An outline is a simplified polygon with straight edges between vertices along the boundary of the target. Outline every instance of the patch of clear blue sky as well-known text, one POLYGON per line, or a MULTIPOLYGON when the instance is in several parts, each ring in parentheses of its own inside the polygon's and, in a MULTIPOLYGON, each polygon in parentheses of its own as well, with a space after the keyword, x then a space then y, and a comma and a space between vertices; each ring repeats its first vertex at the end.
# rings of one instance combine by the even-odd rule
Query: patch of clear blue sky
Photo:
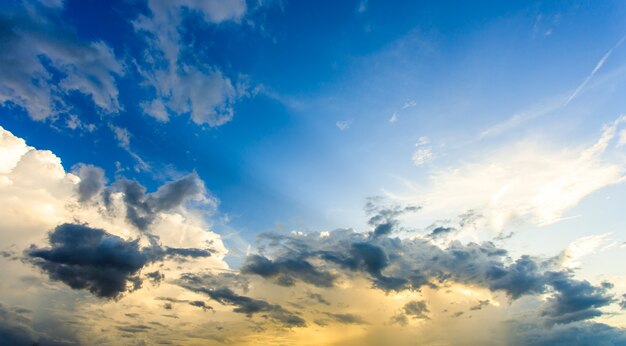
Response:
MULTIPOLYGON (((67 169, 80 161, 104 167, 112 181, 117 161, 130 168, 135 160, 116 144, 107 123, 126 128, 132 133, 131 148, 154 167, 152 172, 122 172, 154 189, 172 171, 197 171, 221 203, 220 211, 233 216, 230 226, 251 241, 257 232, 274 226, 278 222, 315 228, 351 226, 360 216, 363 199, 397 183, 393 175, 421 181, 427 177, 427 167, 416 167, 410 159, 419 136, 429 136, 435 157, 434 165, 441 167, 478 156, 483 149, 496 147, 523 135, 538 133, 566 144, 576 137, 592 141, 601 125, 624 111, 624 63, 626 47, 618 48, 582 93, 569 105, 529 119, 499 135, 476 141, 481 132, 521 111, 563 103, 591 71, 600 58, 626 34, 626 3, 619 1, 564 1, 532 2, 520 1, 452 2, 368 0, 366 12, 357 12, 359 1, 287 1, 258 9, 250 2, 248 17, 255 25, 228 23, 209 25, 190 15, 184 25, 185 60, 213 64, 232 77, 245 74, 253 87, 263 85, 266 91, 237 102, 234 120, 219 128, 203 128, 191 122, 187 116, 174 117, 165 125, 141 113, 138 104, 148 96, 132 68, 117 81, 124 110, 118 115, 100 115, 83 96, 69 95, 77 116, 100 127, 93 133, 72 131, 56 124, 33 122, 17 109, 2 108, 0 124, 38 148, 48 148, 61 157, 67 169), (347 131, 340 131, 334 124, 342 119, 352 122, 347 131), (389 124, 391 113, 398 112, 398 123, 389 124), (407 101, 415 101, 415 107, 401 109, 407 101)), ((85 41, 103 40, 113 48, 118 59, 141 56, 142 45, 129 22, 147 8, 140 2, 67 0, 63 18, 85 41)))

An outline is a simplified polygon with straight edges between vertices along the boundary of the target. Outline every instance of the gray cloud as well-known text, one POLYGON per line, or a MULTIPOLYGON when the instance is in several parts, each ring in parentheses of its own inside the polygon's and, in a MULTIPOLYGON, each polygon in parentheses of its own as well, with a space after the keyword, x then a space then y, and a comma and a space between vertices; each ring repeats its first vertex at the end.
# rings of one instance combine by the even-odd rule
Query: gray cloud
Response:
POLYGON ((299 316, 285 309, 279 305, 269 303, 266 301, 252 298, 238 294, 229 288, 224 286, 218 287, 211 287, 220 279, 214 280, 206 280, 210 276, 200 276, 192 274, 183 274, 178 282, 180 286, 195 292, 204 294, 223 305, 230 305, 235 307, 233 311, 251 317, 256 314, 261 314, 288 327, 302 327, 306 326, 306 321, 299 316))
POLYGON ((549 329, 542 328, 540 325, 532 324, 525 324, 514 322, 511 330, 509 344, 520 345, 535 345, 539 346, 568 345, 583 345, 606 346, 626 345, 626 334, 623 329, 617 328, 604 324, 598 323, 582 322, 559 326, 557 325, 549 329))
POLYGON ((471 311, 481 310, 484 307, 489 305, 490 301, 491 300, 479 300, 478 304, 471 307, 470 308, 471 311))
POLYGON ((277 278, 278 282, 285 286, 292 286, 294 283, 293 279, 298 279, 304 282, 320 287, 331 287, 335 279, 334 275, 327 272, 317 270, 315 267, 305 260, 296 258, 294 259, 289 258, 273 261, 263 256, 257 255, 252 255, 247 257, 246 261, 240 270, 244 274, 256 274, 265 278, 277 278))
POLYGON ((202 308, 203 310, 204 311, 213 310, 213 308, 205 303, 204 301, 190 301, 189 304, 193 306, 202 308))
POLYGON ((612 303, 614 298, 606 292, 611 285, 596 287, 585 281, 572 280, 567 273, 558 272, 560 273, 549 273, 548 278, 550 284, 554 290, 554 296, 548 300, 547 304, 542 311, 542 316, 546 316, 548 325, 559 324, 566 324, 571 322, 593 318, 603 314, 599 309, 612 303))
POLYGON ((428 237, 435 238, 436 238, 447 235, 451 233, 456 231, 456 229, 451 227, 446 227, 441 226, 434 228, 428 235, 428 237))
POLYGON ((342 324, 358 324, 356 325, 369 324, 364 320, 359 316, 353 314, 345 313, 346 314, 338 313, 331 313, 327 312, 324 314, 331 318, 335 321, 342 324))
POLYGON ((366 233, 358 233, 351 230, 335 230, 327 237, 320 237, 316 234, 294 236, 290 235, 265 234, 260 237, 261 248, 272 255, 278 263, 289 258, 298 258, 315 264, 318 271, 340 270, 346 275, 363 275, 371 280, 372 286, 385 291, 419 290, 424 284, 434 288, 449 281, 482 286, 494 291, 502 291, 513 300, 523 296, 550 293, 554 295, 543 305, 541 315, 547 325, 572 322, 596 317, 602 314, 599 309, 613 301, 606 285, 598 287, 587 282, 573 279, 571 273, 563 271, 550 259, 542 260, 524 255, 514 260, 509 258, 506 250, 497 247, 491 242, 463 244, 457 241, 451 243, 445 248, 438 247, 427 238, 404 239, 384 237, 372 237, 366 233))
POLYGON ((404 314, 413 318, 418 319, 428 319, 427 313, 429 312, 425 301, 414 300, 407 303, 403 306, 403 310, 404 314))
POLYGON ((40 332, 34 329, 32 320, 28 315, 30 311, 23 309, 10 307, 0 303, 0 345, 23 346, 41 345, 60 346, 76 345, 79 343, 75 340, 68 340, 67 335, 63 338, 53 336, 53 335, 40 332))
POLYGON ((397 219, 400 215, 411 212, 418 212, 422 207, 412 206, 401 206, 397 205, 385 206, 380 206, 379 204, 383 198, 377 197, 367 199, 365 210, 369 216, 368 224, 373 227, 373 236, 376 237, 388 235, 397 230, 399 223, 397 219))
POLYGON ((103 169, 92 165, 78 164, 74 169, 74 173, 81 178, 80 182, 78 185, 77 190, 79 198, 79 202, 85 202, 96 196, 101 194, 104 189, 106 182, 105 174, 103 169))
POLYGON ((50 248, 38 248, 33 246, 25 252, 32 263, 47 273, 52 280, 60 281, 75 289, 86 289, 98 297, 109 298, 115 298, 127 290, 128 283, 132 284, 131 290, 141 287, 142 279, 138 276, 139 272, 146 264, 173 256, 209 256, 210 252, 205 250, 189 249, 162 248, 154 244, 151 247, 140 249, 138 240, 126 241, 101 229, 96 229, 80 224, 62 224, 49 233, 50 248))
POLYGON ((127 220, 140 230, 146 230, 154 220, 159 212, 168 211, 178 207, 191 198, 199 196, 204 192, 204 185, 195 172, 178 180, 166 184, 162 186, 155 192, 150 194, 146 194, 146 188, 137 182, 128 180, 122 180, 114 185, 120 191, 124 193, 124 200, 126 208, 126 216, 127 220))
POLYGON ((95 105, 106 112, 115 113, 121 109, 115 77, 124 74, 123 66, 116 58, 112 50, 102 42, 86 42, 80 39, 72 28, 63 24, 60 14, 62 7, 48 7, 33 1, 5 3, 0 18, 0 50, 8 53, 0 55, 0 71, 3 77, 0 83, 0 104, 12 103, 24 108, 32 119, 41 120, 54 116, 69 109, 64 99, 68 93, 76 91, 89 96, 95 105))
POLYGON ((149 14, 141 16, 133 23, 136 33, 142 37, 146 44, 146 56, 151 56, 150 60, 143 63, 139 71, 154 93, 153 97, 142 104, 143 111, 161 121, 168 121, 170 114, 190 114, 193 121, 198 124, 206 124, 212 127, 217 127, 231 120, 234 114, 233 105, 237 98, 245 94, 241 85, 236 86, 219 68, 205 64, 192 64, 180 56, 186 53, 193 56, 193 52, 187 52, 180 31, 183 25, 186 14, 200 15, 203 20, 215 24, 227 21, 238 22, 247 12, 246 2, 242 0, 224 2, 220 1, 206 1, 202 2, 183 0, 175 1, 148 1, 149 14))

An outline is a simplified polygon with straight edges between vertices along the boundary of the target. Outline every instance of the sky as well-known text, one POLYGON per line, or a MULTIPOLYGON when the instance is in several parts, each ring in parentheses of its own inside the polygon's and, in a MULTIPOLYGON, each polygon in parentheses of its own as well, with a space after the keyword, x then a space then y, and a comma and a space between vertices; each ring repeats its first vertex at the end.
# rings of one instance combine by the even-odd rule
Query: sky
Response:
POLYGON ((108 0, 6 0, 0 9, 0 316, 0 345, 626 345, 626 184, 626 2, 620 1, 482 1, 108 0))

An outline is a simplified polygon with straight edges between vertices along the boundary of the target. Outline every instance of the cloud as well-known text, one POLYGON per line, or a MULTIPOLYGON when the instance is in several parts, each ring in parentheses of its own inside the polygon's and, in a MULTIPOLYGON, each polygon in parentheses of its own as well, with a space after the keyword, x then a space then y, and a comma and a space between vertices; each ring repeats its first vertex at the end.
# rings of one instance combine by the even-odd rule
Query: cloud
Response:
POLYGON ((622 329, 599 323, 577 323, 572 325, 562 326, 556 326, 548 330, 543 329, 539 326, 531 324, 514 324, 515 333, 511 333, 511 343, 518 344, 546 346, 553 345, 594 345, 603 346, 622 345, 626 343, 626 334, 622 329))
POLYGON ((156 246, 140 249, 138 240, 126 241, 101 229, 96 229, 80 224, 62 224, 49 233, 50 248, 40 248, 33 246, 26 251, 33 264, 40 268, 49 275, 50 279, 63 282, 74 289, 86 289, 98 297, 109 298, 115 298, 127 290, 128 284, 132 284, 131 290, 141 287, 142 281, 138 274, 141 269, 149 263, 163 259, 168 256, 207 257, 211 255, 210 251, 199 249, 186 249, 164 248, 156 246))
POLYGON ((126 219, 134 226, 140 230, 146 231, 160 213, 171 211, 184 205, 186 202, 194 199, 208 203, 214 202, 206 197, 204 184, 196 174, 192 173, 175 181, 169 182, 163 185, 154 193, 146 193, 146 188, 142 185, 135 181, 123 179, 118 181, 110 187, 102 192, 102 198, 107 209, 112 210, 111 198, 112 194, 117 193, 121 194, 125 212, 126 219))
POLYGON ((399 222, 397 218, 406 213, 413 213, 419 211, 421 207, 409 205, 410 206, 403 206, 397 205, 383 206, 379 206, 380 198, 369 198, 366 204, 365 210, 369 217, 368 223, 373 229, 373 236, 376 237, 388 235, 399 230, 399 222))
POLYGON ((485 158, 464 163, 460 165, 431 172, 428 184, 423 186, 408 183, 407 187, 413 196, 404 196, 396 198, 390 194, 391 199, 417 203, 423 206, 425 212, 432 213, 473 209, 482 216, 481 220, 488 229, 500 231, 513 221, 546 226, 562 219, 564 213, 576 205, 585 197, 604 187, 622 182, 624 178, 625 163, 618 159, 607 159, 611 153, 608 149, 609 144, 616 139, 616 133, 623 124, 626 118, 622 116, 606 126, 595 143, 583 148, 549 149, 549 144, 524 141, 484 154, 485 158))
POLYGON ((432 148, 428 145, 429 141, 428 137, 420 137, 416 145, 416 149, 413 155, 412 159, 415 165, 418 166, 431 162, 433 158, 432 148))
POLYGON ((292 259, 284 259, 277 261, 273 261, 263 256, 257 255, 247 256, 245 263, 240 270, 242 274, 255 274, 265 278, 277 278, 277 282, 285 286, 291 286, 295 284, 293 279, 298 279, 302 281, 318 287, 329 287, 333 286, 335 278, 332 274, 318 270, 305 260, 296 258, 292 259))
POLYGON ((612 296, 606 291, 613 286, 609 284, 605 284, 599 287, 593 286, 587 281, 581 281, 573 280, 566 274, 561 272, 559 273, 550 273, 549 278, 550 284, 553 288, 555 293, 548 301, 541 314, 547 318, 546 324, 551 325, 558 324, 565 324, 577 321, 589 319, 603 315, 599 309, 614 302, 612 296))
POLYGON ((204 294, 221 304, 235 306, 233 310, 235 312, 247 315, 249 317, 259 313, 265 314, 270 318, 288 327, 303 327, 307 325, 304 319, 278 305, 269 303, 263 300, 255 299, 235 293, 234 291, 226 287, 211 287, 209 282, 205 282, 202 277, 191 275, 183 275, 179 280, 179 284, 183 287, 196 292, 204 294))
POLYGON ((397 123, 398 119, 398 113, 396 112, 394 112, 389 119, 389 123, 393 124, 397 123))
POLYGON ((140 249, 137 241, 126 241, 103 230, 91 228, 85 225, 69 224, 64 224, 55 228, 49 235, 50 248, 40 248, 34 247, 28 250, 27 255, 33 258, 33 263, 46 272, 52 280, 62 281, 74 289, 87 289, 92 293, 100 297, 112 298, 127 290, 127 282, 132 282, 137 288, 140 284, 140 279, 136 274, 151 259, 140 249))
POLYGON ((96 196, 101 194, 103 192, 106 182, 105 174, 103 169, 92 165, 78 164, 74 169, 74 173, 80 178, 80 182, 78 184, 77 190, 79 198, 79 202, 85 202, 96 196))
POLYGON ((407 303, 403 306, 403 310, 404 314, 413 318, 418 319, 428 319, 427 313, 429 312, 425 301, 419 301, 415 300, 407 303))
MULTIPOLYGON (((508 252, 488 242, 480 244, 473 243, 465 244, 453 240, 445 249, 425 239, 375 238, 348 230, 336 230, 323 238, 313 235, 286 236, 266 235, 263 239, 272 240, 262 248, 277 253, 277 262, 284 258, 306 258, 317 264, 319 270, 342 270, 344 275, 350 276, 357 273, 369 279, 373 287, 388 292, 398 292, 406 290, 419 290, 423 287, 435 288, 441 284, 452 282, 483 287, 495 292, 503 292, 513 301, 525 296, 536 296, 548 293, 552 294, 540 311, 547 325, 566 323, 593 318, 602 314, 599 309, 611 303, 613 298, 608 292, 609 285, 593 286, 589 282, 572 279, 571 273, 559 270, 552 259, 541 260, 524 255, 513 261, 507 257, 508 252)), ((426 312, 425 305, 414 303, 404 309, 405 313, 414 315, 426 312)))
POLYGON ((563 267, 573 269, 580 267, 580 259, 588 255, 596 253, 615 245, 615 243, 610 241, 611 233, 605 233, 605 234, 582 237, 569 244, 567 248, 560 255, 563 267))
POLYGON ((337 121, 336 124, 337 128, 341 131, 345 131, 349 129, 350 128, 352 124, 352 120, 339 120, 341 121, 337 121))
POLYGON ((333 320, 339 323, 344 324, 352 324, 359 325, 368 324, 364 319, 356 315, 347 313, 324 313, 333 320))
POLYGON ((122 108, 118 99, 119 92, 116 85, 116 77, 124 74, 123 64, 117 60, 112 49, 102 42, 85 42, 78 37, 73 29, 63 23, 60 17, 61 6, 49 7, 28 1, 23 3, 7 5, 0 17, 0 29, 3 39, 0 43, 0 50, 11 53, 0 56, 0 70, 3 76, 0 86, 0 104, 15 104, 25 109, 30 117, 35 120, 44 120, 66 111, 71 107, 66 102, 66 96, 72 92, 78 92, 89 97, 98 108, 108 113, 118 113, 122 108))
POLYGON ((151 0, 147 2, 150 15, 142 15, 133 23, 135 30, 145 41, 147 45, 145 55, 151 58, 141 64, 136 64, 139 72, 154 92, 154 97, 141 104, 143 111, 161 121, 167 121, 170 114, 190 114, 192 120, 198 124, 206 124, 212 127, 220 126, 231 120, 234 114, 233 107, 234 102, 245 93, 238 90, 242 86, 234 86, 231 80, 216 66, 191 64, 181 57, 185 50, 181 33, 186 13, 198 14, 206 22, 216 24, 228 21, 237 22, 246 14, 246 1, 240 0, 224 2, 215 0, 207 1, 180 0, 167 2, 151 0))

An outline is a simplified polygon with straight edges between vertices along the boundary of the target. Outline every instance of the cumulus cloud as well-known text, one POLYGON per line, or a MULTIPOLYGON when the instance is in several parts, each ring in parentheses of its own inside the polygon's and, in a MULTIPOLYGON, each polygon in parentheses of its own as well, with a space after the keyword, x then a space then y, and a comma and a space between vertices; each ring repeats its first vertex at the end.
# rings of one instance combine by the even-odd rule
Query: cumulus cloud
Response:
POLYGON ((89 97, 97 107, 108 113, 117 113, 121 108, 118 98, 118 93, 115 78, 124 74, 123 64, 116 58, 112 49, 102 42, 86 42, 80 39, 70 27, 64 24, 60 17, 61 5, 49 7, 33 1, 8 4, 0 17, 0 29, 3 39, 0 43, 0 48, 4 52, 11 52, 0 56, 0 70, 3 76, 0 86, 0 104, 12 103, 25 109, 31 118, 37 120, 47 119, 67 110, 69 106, 65 101, 65 97, 72 92, 78 92, 89 97))
POLYGON ((204 185, 195 172, 176 181, 167 183, 162 186, 154 193, 146 193, 146 188, 137 182, 129 180, 120 180, 111 189, 107 191, 105 197, 114 191, 123 193, 123 201, 126 208, 126 217, 129 222, 140 230, 146 230, 154 221, 157 215, 162 212, 170 211, 183 205, 186 201, 196 198, 202 199, 204 195, 204 185))
POLYGON ((74 169, 75 173, 80 179, 77 189, 79 202, 84 202, 88 201, 95 196, 101 194, 104 189, 106 181, 104 170, 98 167, 91 165, 79 164, 74 169))
POLYGON ((147 46, 145 54, 149 59, 137 67, 140 73, 153 90, 155 96, 141 104, 145 113, 161 121, 167 121, 170 114, 190 114, 192 120, 198 124, 206 124, 212 127, 220 126, 231 120, 234 114, 233 104, 242 94, 229 78, 216 66, 190 64, 180 57, 184 49, 180 32, 188 12, 198 15, 205 21, 216 25, 225 21, 238 22, 246 14, 246 1, 240 0, 224 2, 220 1, 205 1, 185 0, 169 1, 149 0, 148 4, 149 14, 140 16, 133 24, 136 32, 145 39, 147 46))

